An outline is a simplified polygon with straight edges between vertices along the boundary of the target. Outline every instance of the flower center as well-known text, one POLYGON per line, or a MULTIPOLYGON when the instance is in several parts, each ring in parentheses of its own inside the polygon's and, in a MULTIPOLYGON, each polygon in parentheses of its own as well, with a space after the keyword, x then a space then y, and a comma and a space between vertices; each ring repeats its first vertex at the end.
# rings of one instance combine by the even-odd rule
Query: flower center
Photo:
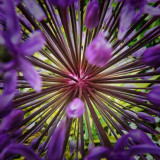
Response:
POLYGON ((87 77, 84 72, 81 70, 80 71, 80 76, 79 76, 75 74, 70 74, 68 75, 74 79, 69 79, 68 77, 67 82, 69 84, 75 84, 77 88, 78 87, 84 87, 86 84, 88 75, 87 77))

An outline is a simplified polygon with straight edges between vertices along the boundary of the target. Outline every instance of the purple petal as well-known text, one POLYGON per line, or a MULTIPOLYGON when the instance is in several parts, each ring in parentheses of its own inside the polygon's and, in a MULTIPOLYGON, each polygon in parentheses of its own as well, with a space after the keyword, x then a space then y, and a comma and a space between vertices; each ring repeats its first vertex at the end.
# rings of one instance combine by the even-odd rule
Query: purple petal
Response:
POLYGON ((142 112, 140 112, 137 114, 139 118, 144 120, 145 121, 149 121, 147 122, 154 123, 155 122, 155 118, 151 116, 146 113, 142 112))
POLYGON ((102 158, 108 157, 107 156, 109 153, 110 152, 109 149, 108 149, 104 147, 95 147, 97 148, 92 149, 89 153, 85 158, 85 160, 99 160, 102 158))
POLYGON ((2 45, 6 42, 5 41, 1 33, 1 30, 0 33, 0 45, 2 45))
POLYGON ((160 65, 160 45, 156 45, 156 46, 151 47, 146 50, 143 54, 142 59, 145 64, 150 66, 153 67, 159 67, 160 65))
POLYGON ((121 11, 120 18, 120 22, 118 34, 118 39, 121 40, 124 36, 129 28, 131 24, 135 13, 134 8, 130 5, 128 4, 124 6, 121 11))
POLYGON ((45 13, 44 12, 40 6, 39 7, 39 3, 38 5, 35 0, 23 0, 24 3, 31 14, 39 21, 41 21, 45 19, 46 17, 45 13))
POLYGON ((159 147, 147 144, 141 144, 143 145, 138 145, 131 147, 130 147, 129 151, 130 155, 136 155, 149 153, 152 154, 156 154, 160 155, 160 148, 159 147))
POLYGON ((88 4, 85 16, 85 22, 84 22, 88 29, 91 30, 97 26, 99 22, 99 11, 100 13, 99 7, 99 3, 96 1, 92 1, 88 4))
POLYGON ((3 151, 0 156, 1 159, 6 159, 7 156, 11 154, 19 154, 23 156, 28 160, 41 160, 41 158, 36 155, 32 149, 24 145, 18 144, 11 144, 7 146, 3 151))
POLYGON ((6 22, 7 30, 7 34, 13 44, 17 44, 16 45, 20 43, 21 37, 21 28, 19 24, 18 17, 17 19, 15 8, 15 4, 11 1, 13 0, 5 0, 4 6, 6 14, 6 22))
POLYGON ((160 87, 155 87, 157 88, 153 88, 147 95, 149 101, 155 105, 160 106, 160 87))
POLYGON ((85 105, 83 101, 79 98, 75 98, 68 106, 66 110, 67 116, 70 118, 76 118, 82 116, 85 111, 85 105))
POLYGON ((37 141, 39 137, 37 138, 35 138, 31 141, 30 146, 32 148, 34 148, 37 141))
POLYGON ((0 125, 0 130, 1 132, 4 131, 6 132, 11 131, 9 132, 14 131, 22 124, 24 114, 23 111, 19 110, 13 110, 9 115, 2 119, 2 121, 0 125))
POLYGON ((10 138, 8 134, 4 133, 0 134, 0 141, 1 139, 0 146, 0 153, 10 142, 10 138))
POLYGON ((25 78, 32 88, 35 88, 33 89, 37 92, 40 92, 42 87, 42 81, 40 77, 40 76, 37 71, 30 62, 23 58, 22 59, 21 57, 19 66, 21 70, 22 71, 25 78))
POLYGON ((145 5, 144 12, 148 14, 151 14, 152 16, 156 16, 160 15, 160 8, 156 7, 148 6, 150 5, 145 5))
POLYGON ((117 151, 123 151, 125 147, 128 143, 129 139, 129 135, 122 135, 122 137, 118 139, 114 147, 114 150, 117 151))
POLYGON ((135 129, 137 130, 131 130, 129 133, 129 135, 135 143, 140 144, 146 144, 155 145, 152 141, 148 136, 148 135, 141 131, 142 130, 135 129))
POLYGON ((4 78, 4 88, 3 93, 6 94, 10 94, 15 93, 17 85, 17 71, 13 69, 5 73, 3 80, 4 78))
POLYGON ((33 32, 29 39, 24 42, 20 47, 20 52, 24 53, 23 54, 28 56, 31 55, 36 52, 42 49, 45 44, 45 39, 41 31, 36 31, 34 32, 33 32))
POLYGON ((126 111, 128 115, 133 119, 134 117, 134 119, 138 119, 137 113, 136 115, 134 112, 133 112, 129 110, 125 110, 125 113, 126 111))
POLYGON ((13 107, 12 99, 14 98, 14 93, 10 94, 2 94, 0 97, 0 118, 4 117, 5 116, 10 112, 13 107))
POLYGON ((107 160, 132 160, 131 157, 130 157, 128 152, 127 151, 119 152, 114 151, 112 152, 112 151, 108 153, 110 154, 107 154, 107 160))
POLYGON ((48 149, 48 160, 60 160, 62 157, 63 146, 66 130, 66 119, 63 119, 59 125, 55 130, 52 136, 48 149))
POLYGON ((13 133, 12 138, 15 139, 19 138, 22 134, 22 130, 20 129, 19 129, 13 133))
POLYGON ((101 33, 95 38, 94 38, 90 45, 87 47, 86 52, 85 54, 86 58, 90 64, 95 65, 101 67, 105 66, 110 59, 111 57, 112 49, 110 45, 106 40, 103 33, 101 33))
POLYGON ((142 55, 146 49, 146 47, 144 47, 142 48, 137 51, 133 53, 133 57, 137 58, 141 56, 142 56, 142 55))

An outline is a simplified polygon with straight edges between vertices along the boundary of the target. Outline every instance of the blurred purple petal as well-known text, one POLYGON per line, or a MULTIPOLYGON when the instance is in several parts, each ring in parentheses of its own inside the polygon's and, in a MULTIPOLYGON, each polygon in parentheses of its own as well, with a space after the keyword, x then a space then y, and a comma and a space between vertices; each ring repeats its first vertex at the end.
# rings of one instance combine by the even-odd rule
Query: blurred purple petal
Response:
POLYGON ((157 88, 153 88, 147 95, 149 101, 155 105, 156 105, 160 106, 160 87, 155 87, 157 88))
POLYGON ((150 66, 153 67, 159 67, 160 65, 160 45, 156 45, 156 46, 151 47, 147 49, 146 50, 143 54, 142 59, 145 64, 150 66))
POLYGON ((106 40, 103 33, 99 33, 97 37, 96 36, 88 47, 87 46, 85 57, 86 55, 86 58, 90 64, 95 65, 101 67, 105 66, 110 59, 111 57, 112 49, 110 45, 106 40))
POLYGON ((14 131, 19 127, 20 127, 20 124, 21 126, 23 120, 24 112, 20 110, 13 110, 10 114, 3 118, 2 121, 0 125, 0 131, 3 132, 3 131, 6 132, 11 131, 9 132, 14 131))
POLYGON ((4 78, 4 88, 3 93, 6 94, 10 94, 15 93, 17 85, 17 71, 13 69, 11 70, 10 70, 7 72, 5 74, 3 80, 4 78))
POLYGON ((23 0, 24 3, 31 14, 39 21, 41 21, 45 19, 46 17, 45 13, 44 12, 37 2, 34 0, 23 0))
POLYGON ((0 142, 1 140, 0 145, 0 153, 10 142, 10 138, 8 134, 4 133, 0 134, 0 142))
POLYGON ((120 22, 118 34, 118 39, 121 40, 124 36, 128 30, 132 22, 134 15, 134 9, 131 5, 127 4, 122 8, 120 15, 121 14, 120 18, 120 22))
POLYGON ((82 116, 85 111, 85 105, 83 101, 79 98, 75 98, 68 106, 66 110, 67 116, 70 118, 76 118, 82 116))
POLYGON ((85 16, 85 22, 84 22, 86 26, 89 30, 91 30, 96 27, 97 27, 97 26, 99 22, 99 14, 100 10, 99 9, 99 5, 98 1, 92 1, 88 4, 85 16))
POLYGON ((7 34, 13 44, 17 44, 15 45, 19 44, 19 43, 21 39, 21 29, 17 16, 16 17, 15 4, 11 1, 13 0, 5 0, 4 2, 4 6, 6 14, 6 22, 7 30, 7 34))
POLYGON ((85 160, 101 160, 99 159, 104 158, 108 155, 106 154, 109 154, 109 149, 108 149, 104 147, 95 147, 97 148, 93 148, 85 158, 85 160))
POLYGON ((24 42, 20 47, 20 52, 23 52, 21 53, 28 56, 31 55, 36 52, 42 49, 45 44, 45 39, 41 31, 36 31, 32 33, 29 39, 24 42))
POLYGON ((5 41, 1 33, 1 30, 0 33, 0 45, 2 45, 6 42, 5 41))
POLYGON ((66 119, 63 119, 55 130, 52 136, 51 140, 49 144, 48 151, 48 160, 61 160, 62 156, 63 146, 66 130, 66 119))
POLYGON ((131 130, 129 133, 129 135, 136 144, 146 144, 155 145, 152 141, 148 136, 148 135, 140 130, 136 129, 137 130, 131 130))
POLYGON ((40 92, 42 87, 42 81, 39 74, 32 64, 28 61, 25 59, 22 58, 21 57, 19 66, 20 68, 23 73, 24 77, 30 85, 36 92, 40 92))
POLYGON ((145 154, 147 153, 160 155, 160 148, 159 147, 148 144, 140 144, 142 145, 138 145, 130 147, 129 151, 130 155, 134 155, 145 154))
POLYGON ((142 55, 146 49, 146 47, 144 47, 142 48, 137 51, 133 53, 133 57, 137 58, 141 56, 142 56, 142 55))
POLYGON ((148 6, 150 5, 145 5, 145 7, 144 12, 148 14, 151 14, 153 16, 159 16, 160 14, 160 8, 156 7, 148 6))
POLYGON ((114 150, 115 152, 118 151, 123 151, 125 147, 128 143, 129 139, 129 135, 122 135, 121 138, 119 138, 114 146, 114 150))
POLYGON ((0 97, 0 118, 1 118, 7 115, 11 110, 12 108, 13 110, 13 105, 12 100, 14 97, 14 93, 10 94, 2 94, 0 97))

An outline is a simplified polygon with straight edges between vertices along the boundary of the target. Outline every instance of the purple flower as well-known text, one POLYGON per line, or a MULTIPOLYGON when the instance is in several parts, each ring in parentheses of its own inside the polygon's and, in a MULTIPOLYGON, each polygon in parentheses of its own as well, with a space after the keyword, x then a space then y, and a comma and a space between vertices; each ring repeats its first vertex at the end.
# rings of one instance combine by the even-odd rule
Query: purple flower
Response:
POLYGON ((74 118, 81 117, 85 111, 85 105, 83 101, 79 98, 75 98, 68 106, 66 110, 67 117, 72 118, 74 118))
POLYGON ((160 87, 155 87, 157 88, 153 88, 147 95, 149 101, 155 105, 160 106, 160 87))
POLYGON ((90 64, 95 65, 100 67, 105 66, 110 59, 111 57, 112 49, 109 43, 107 42, 103 33, 100 33, 91 43, 87 48, 86 51, 86 58, 90 64))
POLYGON ((49 0, 51 4, 52 3, 53 5, 57 5, 55 6, 62 8, 66 8, 73 4, 76 0, 49 0))
POLYGON ((145 64, 150 66, 153 67, 159 67, 160 65, 160 45, 156 45, 156 46, 148 48, 143 54, 142 59, 145 64))
POLYGON ((59 125, 55 130, 52 136, 48 149, 48 160, 61 160, 62 156, 63 149, 63 145, 65 136, 66 128, 66 119, 63 119, 59 125))
POLYGON ((84 22, 88 29, 91 30, 95 28, 95 26, 96 28, 99 22, 99 14, 100 12, 99 7, 99 3, 95 0, 94 0, 90 2, 87 7, 85 18, 85 22, 84 22))
MULTIPOLYGON (((40 92, 42 85, 42 83, 39 75, 33 66, 25 57, 31 55, 35 52, 41 50, 45 43, 45 40, 43 36, 41 31, 37 31, 33 32, 33 33, 28 40, 26 40, 22 45, 21 42, 21 30, 18 19, 15 12, 15 7, 13 3, 9 0, 6 0, 4 4, 5 8, 6 16, 6 20, 7 32, 5 31, 1 31, 1 35, 0 35, 2 40, 0 45, 7 47, 7 51, 10 55, 12 57, 11 61, 13 62, 12 69, 10 75, 14 80, 15 72, 15 70, 19 69, 22 71, 25 78, 31 86, 32 87, 38 92, 40 92)), ((15 83, 9 83, 12 84, 12 88, 15 88, 15 83)), ((12 68, 8 68, 6 69, 10 69, 12 68)))
POLYGON ((3 118, 1 123, 0 126, 0 132, 9 132, 14 131, 21 125, 23 120, 24 112, 20 110, 13 110, 11 113, 4 118, 3 118))
POLYGON ((111 148, 99 147, 93 148, 90 152, 86 157, 85 160, 99 160, 102 158, 107 158, 107 160, 133 160, 133 157, 131 156, 148 153, 152 154, 156 154, 160 155, 160 148, 158 147, 153 143, 151 141, 147 135, 143 133, 138 130, 134 130, 134 131, 129 132, 129 134, 125 135, 118 139, 113 149, 111 148), (129 139, 132 138, 133 138, 134 141, 138 143, 138 145, 131 146, 127 149, 125 148, 128 144, 129 146, 129 139), (141 136, 143 135, 144 137, 141 136))
POLYGON ((137 114, 139 118, 145 121, 147 121, 151 123, 154 123, 155 122, 155 118, 146 113, 142 112, 140 112, 137 114))
POLYGON ((124 5, 121 11, 120 18, 120 24, 119 28, 118 37, 120 39, 122 39, 131 25, 131 24, 135 18, 135 15, 137 18, 136 9, 139 9, 138 17, 144 13, 151 14, 153 16, 155 16, 160 15, 160 9, 155 7, 152 7, 147 4, 147 0, 140 0, 142 1, 136 0, 118 0, 124 2, 124 5))

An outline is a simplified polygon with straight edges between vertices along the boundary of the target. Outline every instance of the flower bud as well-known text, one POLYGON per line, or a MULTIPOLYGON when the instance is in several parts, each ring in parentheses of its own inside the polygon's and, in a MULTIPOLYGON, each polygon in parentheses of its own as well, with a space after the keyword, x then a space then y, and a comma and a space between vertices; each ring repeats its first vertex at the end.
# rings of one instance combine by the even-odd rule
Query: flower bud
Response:
POLYGON ((137 114, 139 118, 145 121, 147 121, 151 123, 154 123, 155 122, 155 118, 146 113, 142 112, 140 112, 137 114))
POLYGON ((107 42, 103 33, 100 33, 91 43, 87 48, 86 51, 86 58, 90 64, 95 65, 101 67, 105 66, 110 59, 111 57, 112 49, 109 43, 107 42))
POLYGON ((84 22, 88 29, 91 30, 96 27, 97 27, 97 26, 99 22, 99 5, 97 1, 91 1, 88 6, 86 12, 85 18, 85 22, 84 22))
POLYGON ((68 106, 66 110, 67 116, 70 118, 74 118, 81 117, 83 114, 85 110, 85 105, 83 101, 79 98, 75 98, 68 106))
POLYGON ((159 116, 160 118, 160 112, 152 109, 148 109, 149 111, 150 112, 155 115, 159 116))
POLYGON ((140 130, 141 130, 147 133, 155 134, 155 132, 149 128, 141 124, 138 125, 138 126, 140 130))
POLYGON ((147 95, 148 99, 152 104, 160 106, 160 96, 159 98, 160 94, 160 87, 156 87, 158 88, 153 88, 147 95))
POLYGON ((151 47, 144 52, 142 58, 143 62, 147 65, 153 67, 159 67, 160 65, 160 45, 155 45, 157 46, 151 47))

